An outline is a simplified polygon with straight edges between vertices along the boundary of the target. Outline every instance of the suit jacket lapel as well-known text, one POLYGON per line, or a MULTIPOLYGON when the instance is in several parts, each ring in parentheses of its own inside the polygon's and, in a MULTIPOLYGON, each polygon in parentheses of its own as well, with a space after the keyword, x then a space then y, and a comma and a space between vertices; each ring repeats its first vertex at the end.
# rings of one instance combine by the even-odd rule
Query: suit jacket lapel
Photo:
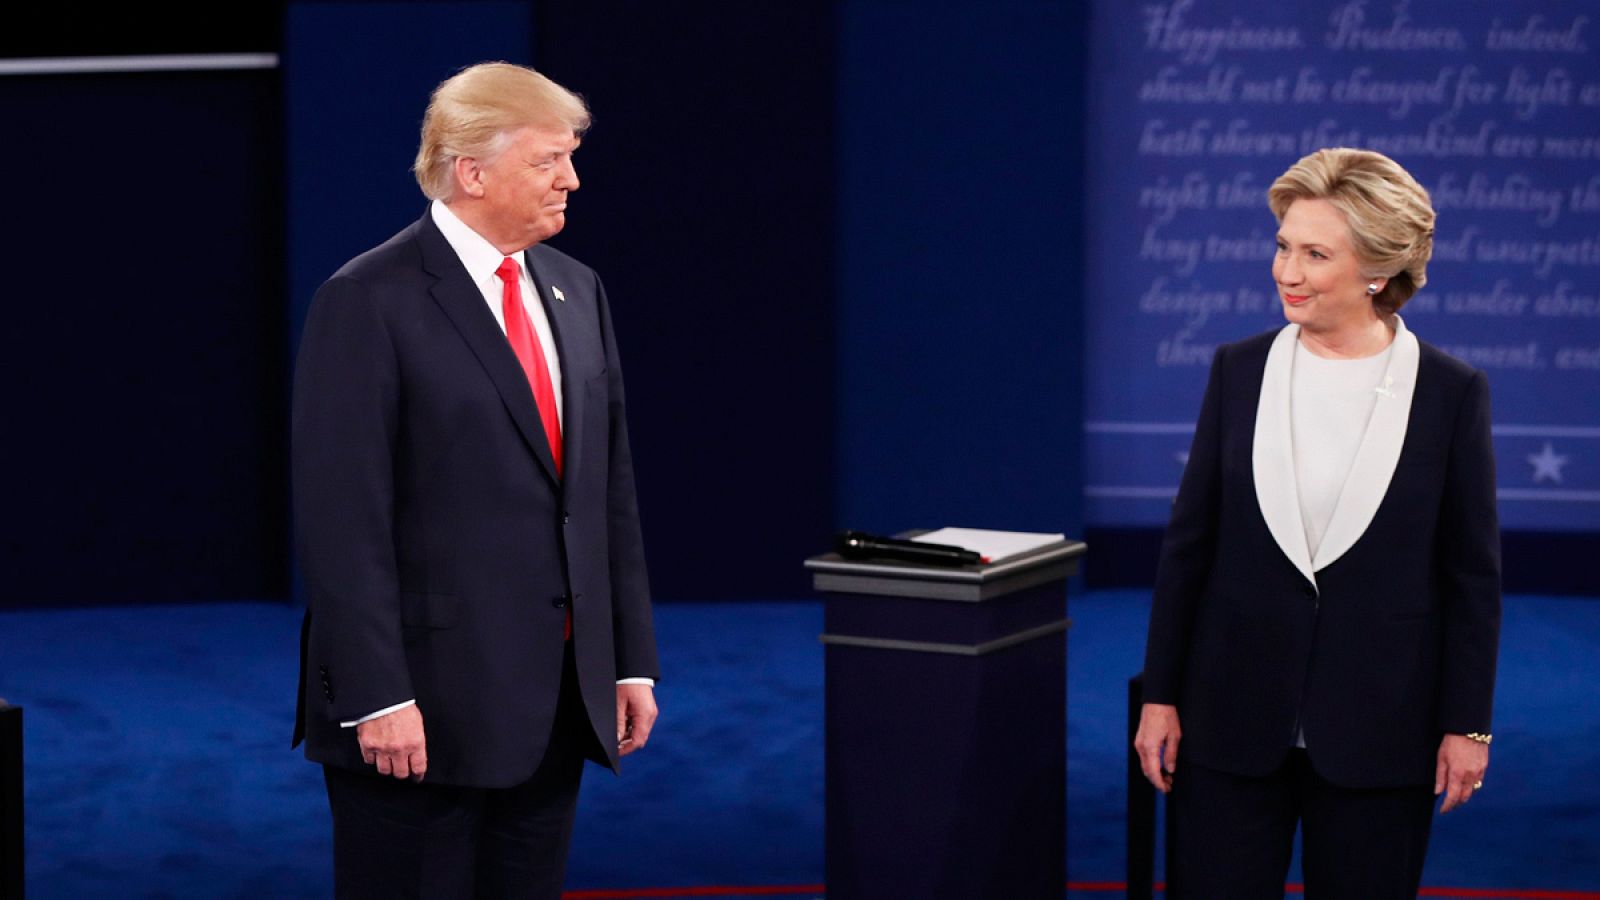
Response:
POLYGON ((438 279, 431 289, 432 296, 456 327, 486 371, 522 436, 548 476, 558 484, 554 464, 527 377, 509 343, 484 302, 483 296, 453 250, 426 212, 418 224, 417 239, 422 253, 424 270, 438 279))
POLYGON ((1370 524, 1391 483, 1405 438, 1413 399, 1420 354, 1418 341, 1396 317, 1396 331, 1391 355, 1372 415, 1335 507, 1334 513, 1313 561, 1313 568, 1319 571, 1339 558, 1357 542, 1370 524))
POLYGON ((562 369, 563 420, 561 430, 563 449, 563 484, 570 483, 577 473, 582 457, 581 439, 583 418, 585 414, 585 386, 580 379, 581 368, 576 363, 576 349, 571 345, 578 330, 570 318, 578 314, 575 308, 584 304, 558 299, 555 295, 556 289, 576 297, 574 286, 561 287, 551 283, 535 261, 534 247, 523 252, 523 259, 552 329, 562 369))
POLYGON ((1316 580, 1306 538, 1294 468, 1290 410, 1292 365, 1299 325, 1289 324, 1281 330, 1269 349, 1259 395, 1252 454, 1254 483, 1259 507, 1270 532, 1280 549, 1314 587, 1316 580))

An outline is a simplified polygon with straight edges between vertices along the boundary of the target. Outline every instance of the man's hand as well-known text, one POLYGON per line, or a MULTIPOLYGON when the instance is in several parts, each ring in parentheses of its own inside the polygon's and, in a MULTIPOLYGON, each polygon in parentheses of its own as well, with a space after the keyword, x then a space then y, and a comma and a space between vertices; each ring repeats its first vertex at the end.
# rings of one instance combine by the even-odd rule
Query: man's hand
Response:
POLYGON ((416 703, 396 711, 362 723, 355 728, 364 761, 375 766, 380 774, 421 782, 428 767, 423 720, 416 703))
POLYGON ((1177 709, 1174 705, 1147 703, 1142 706, 1139 724, 1134 742, 1144 776, 1162 793, 1171 792, 1181 734, 1177 709))
POLYGON ((1437 757, 1434 795, 1446 794, 1439 812, 1446 813, 1467 802, 1481 785, 1488 765, 1489 751, 1488 745, 1474 741, 1462 735, 1446 734, 1441 743, 1437 757))
POLYGON ((645 746, 658 715, 652 687, 645 684, 618 684, 617 689, 617 738, 619 754, 625 756, 645 746))

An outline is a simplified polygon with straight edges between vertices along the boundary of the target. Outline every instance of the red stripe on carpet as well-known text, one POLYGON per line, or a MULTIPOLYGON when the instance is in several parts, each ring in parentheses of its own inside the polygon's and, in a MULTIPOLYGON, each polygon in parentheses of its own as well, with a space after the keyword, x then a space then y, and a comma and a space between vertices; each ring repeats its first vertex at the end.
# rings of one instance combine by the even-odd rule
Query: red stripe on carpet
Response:
POLYGON ((821 884, 809 885, 773 886, 708 886, 675 888, 601 889, 566 891, 562 894, 563 900, 671 900, 675 898, 745 896, 786 896, 803 895, 822 896, 825 892, 825 886, 821 884))
MULTIPOLYGON (((1572 890, 1421 887, 1418 897, 1450 898, 1448 900, 1600 900, 1600 891, 1572 890)), ((1069 882, 1067 886, 1068 891, 1087 893, 1118 893, 1126 890, 1125 882, 1069 882)), ((1286 884, 1287 894, 1304 894, 1303 884, 1286 884)), ((1159 882, 1154 885, 1156 893, 1164 893, 1165 884, 1159 882)))
MULTIPOLYGON (((825 884, 779 886, 706 886, 673 888, 595 889, 563 892, 563 900, 670 900, 699 897, 825 895, 825 884)), ((1418 897, 1451 898, 1455 900, 1600 900, 1600 891, 1528 889, 1502 889, 1422 887, 1418 897)), ((1126 882, 1070 882, 1065 886, 1069 892, 1092 893, 1120 893, 1126 891, 1126 882)), ((1285 889, 1291 894, 1302 894, 1305 888, 1299 884, 1288 884, 1285 889)), ((1155 892, 1164 893, 1165 884, 1157 882, 1155 892)))
MULTIPOLYGON (((1451 898, 1455 900, 1537 900, 1600 900, 1600 892, 1561 890, 1429 887, 1423 886, 1418 893, 1419 897, 1451 898)), ((1288 886, 1292 893, 1303 893, 1303 885, 1293 884, 1288 886)))

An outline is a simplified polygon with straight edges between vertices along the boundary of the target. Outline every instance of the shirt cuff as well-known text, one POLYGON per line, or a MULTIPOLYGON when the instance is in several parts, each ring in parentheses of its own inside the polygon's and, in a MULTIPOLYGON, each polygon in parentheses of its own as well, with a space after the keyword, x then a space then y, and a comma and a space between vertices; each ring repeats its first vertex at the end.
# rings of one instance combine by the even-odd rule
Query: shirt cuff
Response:
POLYGON ((653 688, 655 685, 655 679, 647 677, 631 677, 617 680, 617 685, 645 685, 653 688))
POLYGON ((406 707, 414 705, 416 701, 413 699, 380 710, 355 720, 342 722, 340 724, 340 728, 350 728, 374 719, 390 714, 406 707))

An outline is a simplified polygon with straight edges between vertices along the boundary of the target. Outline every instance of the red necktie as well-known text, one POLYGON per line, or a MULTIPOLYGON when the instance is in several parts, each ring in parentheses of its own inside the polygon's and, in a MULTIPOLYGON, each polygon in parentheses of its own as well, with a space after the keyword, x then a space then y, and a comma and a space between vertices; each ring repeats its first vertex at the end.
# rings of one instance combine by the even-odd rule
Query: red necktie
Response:
POLYGON ((557 475, 562 473, 562 437, 552 380, 542 348, 528 317, 520 292, 520 270, 516 261, 507 256, 495 273, 503 282, 503 310, 507 338, 529 380, 551 451, 557 475))
MULTIPOLYGON (((507 256, 495 273, 504 283, 502 298, 507 338, 529 380, 551 450, 557 476, 562 473, 562 441, 553 385, 546 360, 521 298, 519 265, 507 256)), ((572 616, 569 602, 564 625, 564 640, 571 640, 572 616)))

